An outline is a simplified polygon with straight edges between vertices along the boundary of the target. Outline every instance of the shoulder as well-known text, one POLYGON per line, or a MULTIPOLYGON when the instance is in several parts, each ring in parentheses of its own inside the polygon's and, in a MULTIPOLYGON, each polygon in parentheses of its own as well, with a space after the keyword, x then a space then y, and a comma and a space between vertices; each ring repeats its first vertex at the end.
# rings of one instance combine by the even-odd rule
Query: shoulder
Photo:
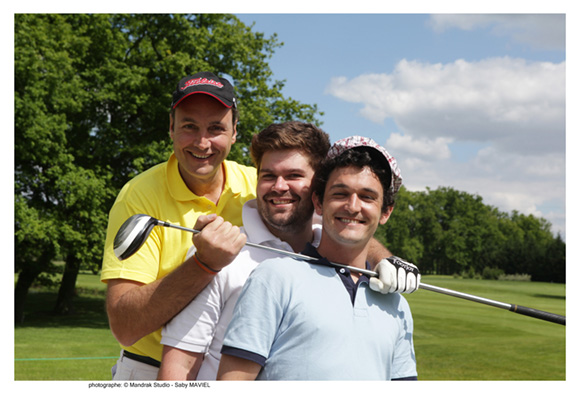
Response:
POLYGON ((128 181, 122 188, 121 193, 125 193, 132 192, 136 190, 145 190, 154 187, 160 183, 158 182, 165 182, 165 175, 167 166, 167 162, 163 162, 156 165, 137 175, 128 181))
POLYGON ((261 262, 253 271, 250 276, 253 282, 260 282, 271 288, 290 288, 297 284, 308 280, 313 271, 311 267, 307 262, 289 257, 281 257, 269 258, 261 262))
POLYGON ((235 194, 239 194, 243 196, 247 196, 254 197, 257 185, 257 170, 253 167, 247 166, 228 160, 224 160, 223 164, 224 166, 226 177, 226 188, 228 188, 235 194))
POLYGON ((257 172, 256 168, 237 163, 237 162, 229 160, 224 160, 224 164, 227 171, 231 172, 234 174, 239 175, 250 178, 257 178, 257 172))

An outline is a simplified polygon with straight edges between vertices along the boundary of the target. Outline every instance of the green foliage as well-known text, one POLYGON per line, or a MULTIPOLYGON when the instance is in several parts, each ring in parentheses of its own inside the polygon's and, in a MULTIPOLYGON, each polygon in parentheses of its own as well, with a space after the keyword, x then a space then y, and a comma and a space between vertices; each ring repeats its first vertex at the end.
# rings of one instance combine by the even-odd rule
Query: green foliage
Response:
POLYGON ((65 274, 69 295, 80 267, 95 270, 100 266, 108 212, 119 190, 131 177, 168 158, 172 148, 169 132, 169 109, 172 91, 183 76, 204 70, 231 77, 239 99, 240 121, 238 128, 239 137, 228 158, 250 164, 246 151, 252 135, 271 123, 292 119, 300 119, 316 123, 317 106, 303 104, 282 95, 283 82, 273 80, 267 61, 281 44, 275 36, 268 38, 246 26, 233 16, 222 14, 182 15, 160 14, 115 15, 99 14, 15 14, 15 96, 15 271, 22 274, 16 297, 17 305, 34 279, 49 269, 56 256, 66 262, 65 274))
POLYGON ((488 280, 497 280, 501 277, 505 275, 504 271, 502 269, 496 268, 485 267, 482 274, 482 278, 488 280))
POLYGON ((502 274, 530 274, 533 280, 565 283, 565 244, 559 235, 554 237, 551 232, 549 223, 544 219, 514 212, 510 215, 500 212, 495 208, 484 204, 481 197, 449 188, 428 189, 424 192, 410 192, 403 187, 399 193, 395 208, 388 222, 377 231, 377 238, 383 241, 392 252, 417 264, 423 273, 452 275, 457 274, 470 278, 480 277, 489 278, 497 278, 502 274))

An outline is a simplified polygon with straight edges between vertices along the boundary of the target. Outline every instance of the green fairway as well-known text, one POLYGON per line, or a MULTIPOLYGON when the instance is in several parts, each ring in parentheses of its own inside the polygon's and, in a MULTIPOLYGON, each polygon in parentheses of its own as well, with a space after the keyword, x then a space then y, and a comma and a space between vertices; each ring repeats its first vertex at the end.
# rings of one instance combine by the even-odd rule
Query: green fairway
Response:
MULTIPOLYGON (((415 347, 420 380, 566 380, 565 326, 517 314, 501 309, 427 291, 421 290, 407 296, 413 313, 415 325, 415 347)), ((453 279, 449 277, 425 276, 422 280, 426 283, 502 302, 530 307, 558 314, 565 315, 565 286, 557 284, 453 279)))
MULTIPOLYGON (((412 308, 415 325, 415 347, 420 380, 566 380, 565 326, 560 325, 480 304, 419 289, 415 294, 405 295, 412 308)), ((14 329, 14 380, 109 380, 111 367, 119 354, 119 347, 109 330, 104 305, 104 286, 97 275, 81 274, 78 281, 79 295, 76 301, 77 314, 70 316, 54 316, 50 314, 56 298, 55 292, 33 292, 29 295, 26 321, 14 329)), ((456 279, 449 277, 423 276, 425 283, 512 304, 516 304, 565 315, 565 285, 525 282, 510 282, 456 279)))
POLYGON ((121 349, 109 330, 104 303, 106 286, 100 282, 99 275, 80 274, 77 283, 79 295, 76 299, 76 313, 69 316, 53 316, 51 312, 56 300, 56 292, 31 292, 27 301, 27 313, 23 324, 14 328, 14 380, 111 380, 111 370, 121 349))

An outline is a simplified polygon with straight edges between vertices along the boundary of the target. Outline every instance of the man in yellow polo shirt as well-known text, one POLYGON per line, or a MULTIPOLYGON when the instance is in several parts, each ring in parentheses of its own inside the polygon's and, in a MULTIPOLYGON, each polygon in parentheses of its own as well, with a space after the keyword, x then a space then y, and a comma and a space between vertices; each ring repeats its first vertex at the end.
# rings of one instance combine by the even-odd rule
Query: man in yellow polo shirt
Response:
POLYGON ((152 380, 156 378, 162 348, 160 344, 161 328, 196 296, 213 279, 212 270, 217 271, 232 261, 247 240, 239 231, 242 207, 246 201, 255 198, 256 184, 256 169, 225 160, 236 138, 237 115, 236 100, 232 85, 226 80, 208 72, 201 72, 181 79, 174 93, 170 118, 170 136, 173 142, 174 151, 168 161, 154 167, 135 177, 124 186, 110 212, 105 247, 101 280, 107 283, 107 311, 112 332, 122 347, 121 355, 113 370, 113 378, 119 380, 152 380), (198 247, 197 258, 184 259, 192 244, 191 234, 157 226, 137 253, 120 262, 113 253, 113 240, 122 223, 131 215, 143 213, 161 220, 192 228, 204 229, 203 233, 192 237, 226 237, 229 241, 218 248, 212 247, 211 254, 198 247))

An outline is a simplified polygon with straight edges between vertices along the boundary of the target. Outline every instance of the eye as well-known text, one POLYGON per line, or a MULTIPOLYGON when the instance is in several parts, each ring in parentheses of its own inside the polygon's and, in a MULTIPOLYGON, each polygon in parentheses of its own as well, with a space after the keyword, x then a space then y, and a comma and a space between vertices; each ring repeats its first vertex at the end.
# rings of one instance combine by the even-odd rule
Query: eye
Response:
POLYGON ((181 127, 182 129, 190 131, 196 129, 196 126, 192 123, 184 123, 186 124, 182 124, 181 127))
POLYGON ((226 128, 220 125, 214 125, 208 128, 209 132, 213 134, 220 134, 225 132, 226 130, 226 128))
POLYGON ((276 178, 273 174, 265 173, 264 173, 260 175, 260 179, 265 180, 272 180, 276 178))

